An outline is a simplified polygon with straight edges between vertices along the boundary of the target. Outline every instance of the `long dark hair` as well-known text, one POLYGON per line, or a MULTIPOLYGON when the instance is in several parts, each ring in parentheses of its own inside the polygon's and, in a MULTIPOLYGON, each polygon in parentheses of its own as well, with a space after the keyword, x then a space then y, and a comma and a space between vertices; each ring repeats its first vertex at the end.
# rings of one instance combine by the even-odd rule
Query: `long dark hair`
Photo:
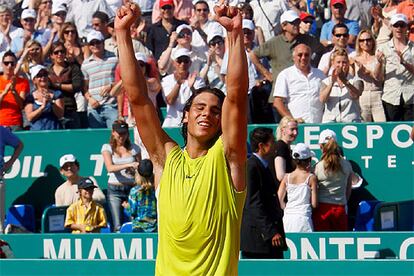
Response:
MULTIPOLYGON (((111 131, 110 141, 109 143, 111 147, 113 153, 117 152, 117 149, 116 151, 117 144, 115 139, 112 133, 114 130, 111 131)), ((132 144, 130 138, 129 133, 126 133, 127 137, 123 145, 127 150, 131 150, 132 148, 132 144)), ((125 121, 123 120, 115 120, 113 124, 118 124, 125 123, 125 121)))
MULTIPOLYGON (((212 88, 208 86, 195 90, 191 96, 186 102, 183 109, 183 117, 181 122, 182 124, 181 132, 184 139, 184 145, 188 144, 187 143, 187 136, 188 128, 187 123, 183 121, 185 117, 185 113, 189 111, 194 100, 197 96, 203 93, 210 93, 218 97, 220 106, 220 109, 222 106, 224 101, 225 95, 221 90, 216 88, 212 88)), ((217 134, 216 139, 221 135, 221 129, 217 134)))

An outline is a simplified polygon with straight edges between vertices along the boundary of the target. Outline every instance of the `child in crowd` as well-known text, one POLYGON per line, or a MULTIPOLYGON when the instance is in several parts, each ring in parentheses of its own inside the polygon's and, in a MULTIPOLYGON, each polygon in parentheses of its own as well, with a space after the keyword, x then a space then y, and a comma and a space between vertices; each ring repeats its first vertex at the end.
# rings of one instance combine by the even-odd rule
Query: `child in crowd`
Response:
POLYGON ((157 218, 156 201, 154 187, 154 182, 153 165, 150 159, 143 159, 138 166, 138 172, 136 175, 136 186, 131 189, 128 199, 128 202, 123 202, 123 206, 132 219, 132 225, 133 232, 157 232, 157 218))
POLYGON ((83 178, 78 184, 78 190, 80 198, 77 202, 70 205, 67 210, 65 223, 64 227, 72 229, 72 233, 99 233, 101 228, 107 227, 107 222, 105 213, 104 209, 100 204, 95 202, 92 198, 93 192, 96 187, 93 182, 90 178, 83 178))
POLYGON ((313 232, 312 213, 312 207, 316 209, 317 203, 317 177, 310 172, 311 168, 311 160, 313 155, 308 146, 302 143, 298 143, 294 148, 292 152, 293 159, 296 165, 296 169, 291 173, 287 174, 279 185, 278 195, 281 206, 284 210, 284 214, 283 221, 285 232, 313 232), (287 192, 287 204, 284 200, 287 192))

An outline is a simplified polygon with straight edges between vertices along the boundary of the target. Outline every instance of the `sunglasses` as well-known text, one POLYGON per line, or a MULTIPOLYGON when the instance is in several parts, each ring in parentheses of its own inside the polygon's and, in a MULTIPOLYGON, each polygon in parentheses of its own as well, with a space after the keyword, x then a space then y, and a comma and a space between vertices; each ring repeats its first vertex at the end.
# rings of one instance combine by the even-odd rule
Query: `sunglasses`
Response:
POLYGON ((66 30, 65 29, 64 34, 71 34, 69 33, 74 34, 77 32, 74 30, 66 30))
POLYGON ((190 59, 189 57, 181 57, 177 58, 176 62, 180 64, 184 63, 185 64, 189 64, 191 60, 190 59))
POLYGON ((160 8, 163 10, 172 10, 173 6, 169 5, 166 5, 160 8))
POLYGON ((48 78, 48 73, 47 72, 43 72, 38 74, 34 77, 37 78, 48 78))
POLYGON ((2 63, 6 66, 15 66, 15 62, 13 61, 5 61, 2 63))
POLYGON ((243 33, 246 35, 250 35, 251 34, 255 32, 249 29, 243 29, 243 33))
POLYGON ((211 41, 209 44, 209 46, 223 45, 224 43, 224 41, 222 40, 218 40, 214 41, 211 41))
POLYGON ((26 18, 24 19, 23 20, 23 21, 28 22, 35 22, 35 19, 33 18, 26 18))
POLYGON ((393 27, 396 28, 406 28, 407 26, 407 24, 403 22, 398 22, 394 24, 393 27))
POLYGON ((307 20, 303 21, 303 23, 308 24, 313 24, 313 20, 307 20))
POLYGON ((93 46, 97 46, 101 44, 103 42, 96 40, 89 42, 89 45, 93 46))
POLYGON ((178 34, 177 37, 178 38, 183 38, 187 36, 187 37, 191 37, 193 35, 190 33, 186 32, 182 32, 178 34))
POLYGON ((66 12, 62 12, 64 11, 56 13, 53 15, 60 17, 65 17, 66 16, 66 12))
POLYGON ((197 12, 208 12, 208 9, 196 9, 197 12))
POLYGON ((336 4, 332 6, 336 9, 340 9, 344 8, 344 5, 340 4, 336 4))
POLYGON ((64 54, 66 53, 66 51, 62 49, 63 50, 59 50, 53 51, 54 56, 55 55, 64 54))
POLYGON ((289 24, 294 25, 295 25, 295 26, 300 24, 301 20, 299 19, 297 19, 291 22, 288 22, 289 24))
POLYGON ((364 39, 359 39, 360 44, 361 43, 366 42, 372 42, 373 39, 371 38, 368 38, 364 39))
POLYGON ((349 34, 347 33, 343 33, 341 34, 334 34, 335 37, 339 38, 344 37, 345 38, 349 37, 349 34))
POLYGON ((52 1, 42 1, 41 4, 52 4, 52 1))

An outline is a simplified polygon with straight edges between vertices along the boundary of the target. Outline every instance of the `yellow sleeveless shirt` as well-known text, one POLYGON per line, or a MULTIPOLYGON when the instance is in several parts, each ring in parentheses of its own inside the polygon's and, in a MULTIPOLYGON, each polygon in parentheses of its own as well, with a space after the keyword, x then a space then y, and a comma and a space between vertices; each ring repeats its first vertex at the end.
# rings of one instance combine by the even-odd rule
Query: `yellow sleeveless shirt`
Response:
POLYGON ((238 275, 238 262, 240 242, 240 226, 246 192, 236 192, 233 187, 231 177, 227 167, 222 139, 220 137, 206 155, 194 159, 190 158, 187 152, 182 150, 177 146, 168 154, 159 186, 158 203, 159 235, 156 265, 156 275, 238 275))

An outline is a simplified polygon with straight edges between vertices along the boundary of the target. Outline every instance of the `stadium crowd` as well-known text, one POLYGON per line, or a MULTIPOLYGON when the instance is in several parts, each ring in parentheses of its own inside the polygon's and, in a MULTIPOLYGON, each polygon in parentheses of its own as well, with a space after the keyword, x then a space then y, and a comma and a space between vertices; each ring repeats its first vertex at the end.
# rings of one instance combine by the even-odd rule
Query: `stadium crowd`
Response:
MULTIPOLYGON (((184 104, 196 89, 207 86, 225 91, 228 59, 226 31, 214 18, 214 0, 87 0, 25 0, 21 1, 1 0, 0 5, 0 54, 2 73, 0 77, 0 125, 13 131, 91 128, 112 128, 110 143, 102 145, 102 153, 109 176, 107 198, 113 230, 118 231, 122 224, 123 208, 133 220, 133 229, 140 232, 157 231, 155 195, 151 188, 153 180, 152 164, 135 128, 133 144, 126 133, 135 123, 122 82, 114 20, 117 8, 126 2, 137 2, 143 12, 131 28, 135 57, 146 78, 149 95, 165 127, 181 127, 184 104)), ((230 4, 239 7, 243 17, 244 45, 247 57, 249 85, 248 123, 279 123, 276 139, 268 129, 260 128, 251 134, 252 155, 258 158, 252 167, 263 166, 265 177, 275 185, 268 188, 274 191, 268 208, 276 211, 274 220, 281 221, 282 206, 288 216, 278 225, 263 225, 265 235, 275 247, 285 248, 284 231, 348 230, 345 207, 354 175, 348 161, 342 158, 334 132, 320 133, 322 160, 313 170, 310 164, 312 154, 305 144, 297 144, 291 152, 290 146, 296 140, 298 123, 414 121, 414 0, 259 0, 243 1, 233 0, 230 4)), ((105 197, 93 178, 83 178, 78 175, 79 163, 73 154, 62 156, 59 166, 67 180, 56 192, 56 205, 71 205, 65 225, 75 232, 95 232, 106 225, 106 217, 98 202, 105 203, 105 197), (98 216, 87 223, 74 221, 89 214, 78 205, 86 204, 98 216)), ((245 257, 280 257, 279 253, 255 248, 242 241, 242 250, 245 257)), ((257 214, 246 212, 247 207, 258 208, 254 199, 254 189, 249 186, 243 222, 252 222, 257 214)), ((21 146, 11 132, 0 139, 1 145, 21 146)), ((250 230, 242 227, 242 235, 251 236, 250 230)), ((0 172, 5 173, 1 154, 0 172)))

